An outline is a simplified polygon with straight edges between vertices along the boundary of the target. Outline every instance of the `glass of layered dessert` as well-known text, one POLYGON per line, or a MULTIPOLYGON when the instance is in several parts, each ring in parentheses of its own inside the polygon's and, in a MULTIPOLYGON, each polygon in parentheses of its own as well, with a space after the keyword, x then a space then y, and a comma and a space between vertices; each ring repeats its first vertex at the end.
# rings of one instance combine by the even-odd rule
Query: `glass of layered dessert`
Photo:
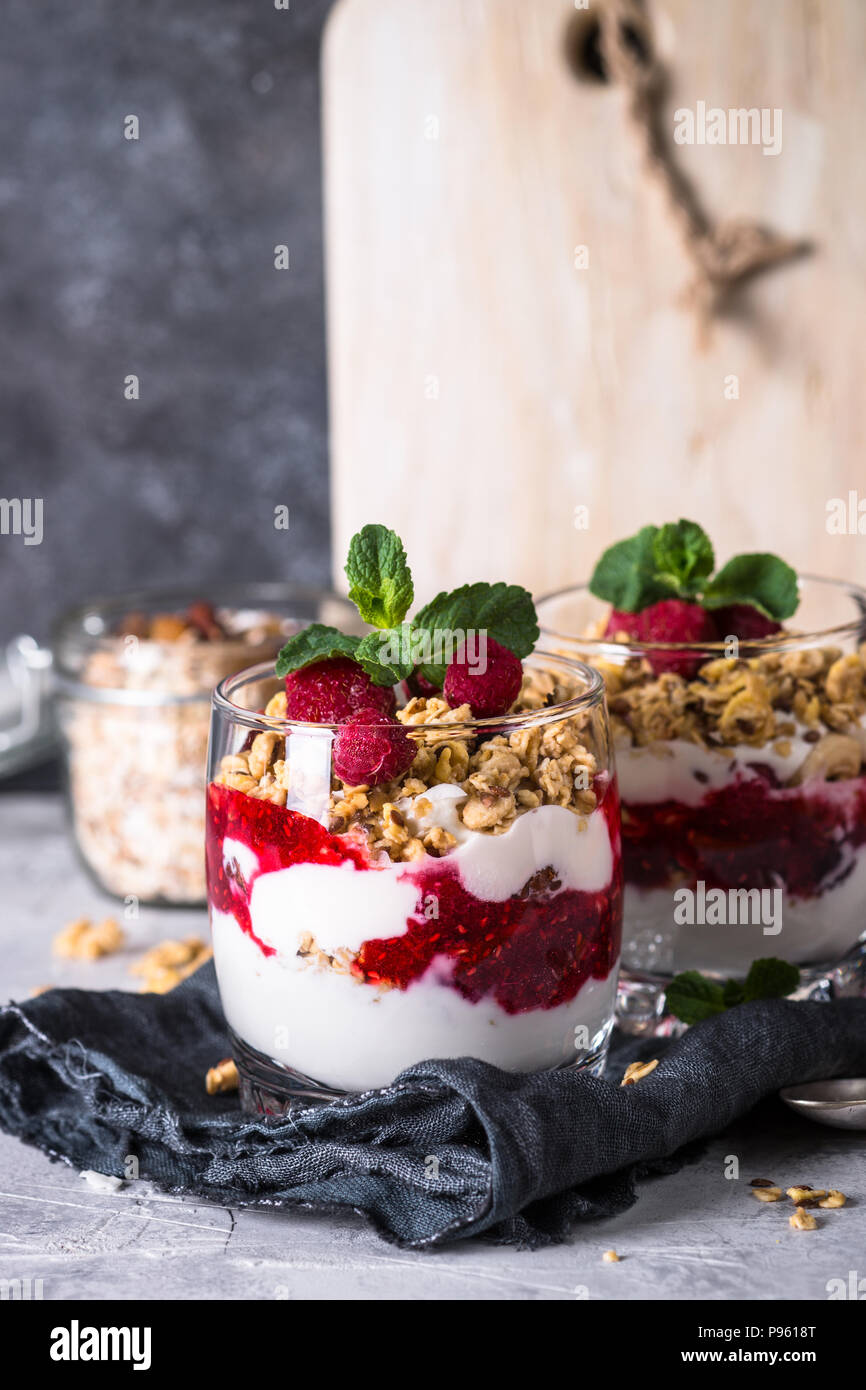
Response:
POLYGON ((851 584, 799 575, 772 555, 739 555, 715 575, 711 544, 694 523, 648 528, 602 555, 590 584, 560 591, 538 601, 543 644, 592 663, 606 682, 622 804, 625 898, 621 1017, 641 1028, 663 1020, 664 985, 678 972, 695 971, 720 979, 745 977, 753 960, 774 957, 799 966, 804 986, 847 993, 862 979, 866 853, 866 592, 851 584))
POLYGON ((277 583, 215 587, 206 600, 191 592, 134 593, 88 603, 66 613, 58 625, 53 646, 56 713, 64 748, 69 810, 77 847, 85 864, 102 888, 117 897, 156 904, 180 905, 204 902, 206 893, 203 850, 205 781, 211 693, 216 684, 238 667, 274 655, 289 636, 315 621, 353 621, 358 611, 338 595, 277 583))
MULTIPOLYGON (((620 947, 621 889, 619 818, 602 681, 585 666, 560 657, 528 654, 538 636, 529 595, 513 586, 470 586, 439 598, 406 623, 412 588, 379 606, 367 599, 384 581, 373 576, 358 601, 363 618, 380 626, 359 644, 335 629, 315 628, 285 646, 276 667, 266 662, 224 681, 214 695, 207 816, 208 890, 216 966, 246 1109, 281 1114, 292 1104, 385 1086, 407 1067, 429 1058, 472 1056, 514 1071, 602 1066, 611 1024, 620 947)), ((382 550, 392 533, 370 526, 359 537, 382 550)))

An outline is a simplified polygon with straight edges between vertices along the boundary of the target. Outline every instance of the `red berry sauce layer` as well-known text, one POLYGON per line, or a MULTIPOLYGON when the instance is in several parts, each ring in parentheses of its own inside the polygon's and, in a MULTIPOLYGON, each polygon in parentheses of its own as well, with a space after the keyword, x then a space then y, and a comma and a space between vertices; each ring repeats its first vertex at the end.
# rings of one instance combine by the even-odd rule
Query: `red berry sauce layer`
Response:
POLYGON ((372 867, 364 848, 351 842, 349 837, 331 835, 318 821, 269 802, 253 798, 226 786, 210 783, 207 795, 206 856, 208 894, 211 906, 220 912, 233 915, 243 931, 254 939, 266 955, 275 954, 275 948, 259 941, 252 929, 249 909, 250 893, 255 879, 262 874, 305 862, 338 865, 352 860, 358 870, 372 867), (224 842, 227 838, 239 842, 252 851, 258 862, 256 872, 245 878, 238 867, 227 869, 224 860, 224 842))
POLYGON ((673 801, 645 804, 626 804, 623 829, 625 883, 643 888, 680 886, 702 880, 710 887, 727 888, 782 887, 793 898, 812 898, 842 882, 853 869, 853 851, 866 842, 866 779, 860 778, 810 787, 780 788, 769 766, 759 775, 740 778, 727 786, 708 792, 697 807, 673 801))
MULTIPOLYGON (((480 899, 465 890, 457 870, 443 858, 411 875, 418 888, 419 915, 408 919, 406 935, 364 942, 352 969, 361 981, 405 989, 424 974, 436 957, 449 960, 440 981, 473 1002, 492 996, 507 1014, 555 1007, 573 999, 587 979, 606 979, 620 954, 622 911, 622 872, 616 810, 616 789, 611 785, 602 803, 611 835, 614 864, 611 884, 599 893, 562 889, 551 868, 539 871, 515 897, 498 903, 480 899), (438 915, 424 915, 423 906, 434 901, 438 915)), ((350 860, 358 870, 397 871, 371 863, 365 849, 346 836, 333 835, 309 817, 214 783, 208 789, 207 863, 210 902, 217 911, 233 914, 238 924, 269 956, 275 949, 257 940, 252 930, 249 907, 251 885, 259 874, 301 863, 340 864, 350 860), (249 878, 225 870, 223 848, 225 837, 240 841, 256 856, 259 867, 249 878)))

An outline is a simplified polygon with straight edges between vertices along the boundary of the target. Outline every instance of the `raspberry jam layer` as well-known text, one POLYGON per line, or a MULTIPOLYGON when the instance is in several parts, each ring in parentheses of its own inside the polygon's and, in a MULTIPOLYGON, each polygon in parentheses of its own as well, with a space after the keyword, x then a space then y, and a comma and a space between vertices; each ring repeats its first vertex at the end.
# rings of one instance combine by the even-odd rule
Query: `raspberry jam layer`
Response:
MULTIPOLYGON (((360 981, 404 989, 422 977, 436 961, 437 983, 452 988, 470 1002, 492 997, 508 1014, 554 1008, 573 999, 587 979, 606 980, 620 954, 622 906, 621 862, 614 813, 615 790, 609 795, 613 869, 610 884, 597 893, 562 887, 551 866, 534 874, 517 895, 499 902, 477 898, 463 886, 458 867, 444 858, 418 868, 381 866, 371 863, 364 848, 345 836, 333 836, 318 823, 301 814, 214 784, 208 789, 207 865, 211 907, 234 916, 239 926, 269 955, 275 951, 254 936, 250 914, 250 890, 258 875, 304 863, 335 865, 351 861, 357 870, 398 873, 410 878, 417 891, 417 915, 407 918, 405 934, 363 941, 352 969, 360 981), (258 868, 244 876, 237 867, 225 868, 224 839, 238 841, 254 856, 258 868)), ((310 928, 315 932, 315 904, 311 904, 310 928)))
POLYGON ((317 821, 264 800, 259 800, 224 786, 210 784, 207 795, 206 855, 208 896, 211 907, 234 916, 241 929, 255 939, 265 954, 274 954, 274 948, 258 940, 253 931, 249 908, 252 885, 260 875, 301 863, 337 865, 350 861, 362 871, 371 867, 363 848, 352 844, 347 837, 333 836, 317 821), (223 843, 227 839, 237 842, 251 851, 258 864, 254 871, 245 873, 230 859, 226 866, 223 843))
POLYGON ((866 842, 866 778, 830 784, 809 784, 795 788, 779 788, 769 767, 760 775, 738 778, 726 786, 709 792, 696 807, 671 800, 655 803, 623 804, 623 852, 626 884, 642 888, 663 887, 704 880, 708 887, 733 888, 783 887, 791 898, 813 898, 841 883, 854 867, 853 851, 866 842))

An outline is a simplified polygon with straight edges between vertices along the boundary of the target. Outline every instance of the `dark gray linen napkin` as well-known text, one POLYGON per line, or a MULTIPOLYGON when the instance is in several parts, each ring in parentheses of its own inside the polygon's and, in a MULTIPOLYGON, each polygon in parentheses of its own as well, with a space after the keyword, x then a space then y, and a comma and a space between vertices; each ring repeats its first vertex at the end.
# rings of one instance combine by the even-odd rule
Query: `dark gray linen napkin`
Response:
POLYGON ((617 1074, 611 1082, 571 1072, 513 1075, 474 1059, 428 1061, 410 1068, 390 1087, 272 1121, 242 1115, 236 1096, 205 1096, 204 1073, 229 1051, 212 964, 166 995, 56 990, 0 1010, 0 1128, 77 1167, 123 1176, 128 1155, 137 1157, 139 1175, 172 1192, 193 1194, 231 1206, 302 1206, 362 1212, 386 1239, 413 1249, 480 1234, 498 1242, 533 1247, 565 1239, 574 1220, 620 1213, 636 1201, 636 1179, 677 1169, 694 1154, 694 1142, 721 1130, 772 1091, 810 1079, 866 1073, 866 999, 819 1003, 772 1001, 746 1004, 690 1030, 662 1054, 659 1042, 638 1046, 663 1061, 645 1080, 624 1089, 618 1085, 631 1045, 617 1047, 617 1074))

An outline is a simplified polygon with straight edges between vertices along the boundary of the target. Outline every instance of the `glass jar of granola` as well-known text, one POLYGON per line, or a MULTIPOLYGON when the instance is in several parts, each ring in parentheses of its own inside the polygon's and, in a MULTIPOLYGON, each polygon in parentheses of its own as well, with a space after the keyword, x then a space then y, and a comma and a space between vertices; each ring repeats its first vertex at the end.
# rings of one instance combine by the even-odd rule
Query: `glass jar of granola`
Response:
POLYGON ((240 663, 274 654, 289 635, 315 621, 358 622, 355 608, 334 594, 279 584, 261 584, 219 589, 205 600, 191 592, 134 593, 81 605, 62 616, 53 643, 56 713, 62 743, 71 824, 81 858, 102 888, 115 896, 156 904, 194 904, 204 901, 204 794, 211 691, 217 683, 240 663))
POLYGON ((267 662, 222 682, 214 695, 208 795, 208 893, 218 978, 246 1108, 278 1114, 299 1098, 324 1098, 388 1084, 406 1067, 430 1057, 474 1056, 515 1072, 569 1066, 600 1068, 610 1032, 620 949, 621 888, 618 800, 611 764, 603 686, 597 674, 578 664, 537 653, 525 660, 522 687, 508 714, 473 719, 469 704, 453 708, 440 693, 413 696, 404 682, 374 692, 379 706, 339 725, 287 719, 286 689, 267 662), (357 771, 366 759, 376 774, 357 786, 357 771))
MULTIPOLYGON (((716 623, 717 639, 695 642, 638 641, 613 629, 629 624, 630 614, 616 614, 582 585, 541 598, 537 610, 544 644, 588 661, 603 674, 607 688, 622 806, 625 886, 623 968, 626 1005, 641 1016, 654 983, 664 986, 678 971, 695 970, 719 979, 743 977, 754 959, 777 957, 801 967, 802 984, 849 991, 863 978, 866 853, 866 592, 851 584, 800 575, 794 616, 784 624, 761 622, 768 635, 742 640, 726 630, 744 621, 743 609, 727 608, 716 623)), ((664 993, 655 990, 653 1008, 660 1018, 664 993)))

